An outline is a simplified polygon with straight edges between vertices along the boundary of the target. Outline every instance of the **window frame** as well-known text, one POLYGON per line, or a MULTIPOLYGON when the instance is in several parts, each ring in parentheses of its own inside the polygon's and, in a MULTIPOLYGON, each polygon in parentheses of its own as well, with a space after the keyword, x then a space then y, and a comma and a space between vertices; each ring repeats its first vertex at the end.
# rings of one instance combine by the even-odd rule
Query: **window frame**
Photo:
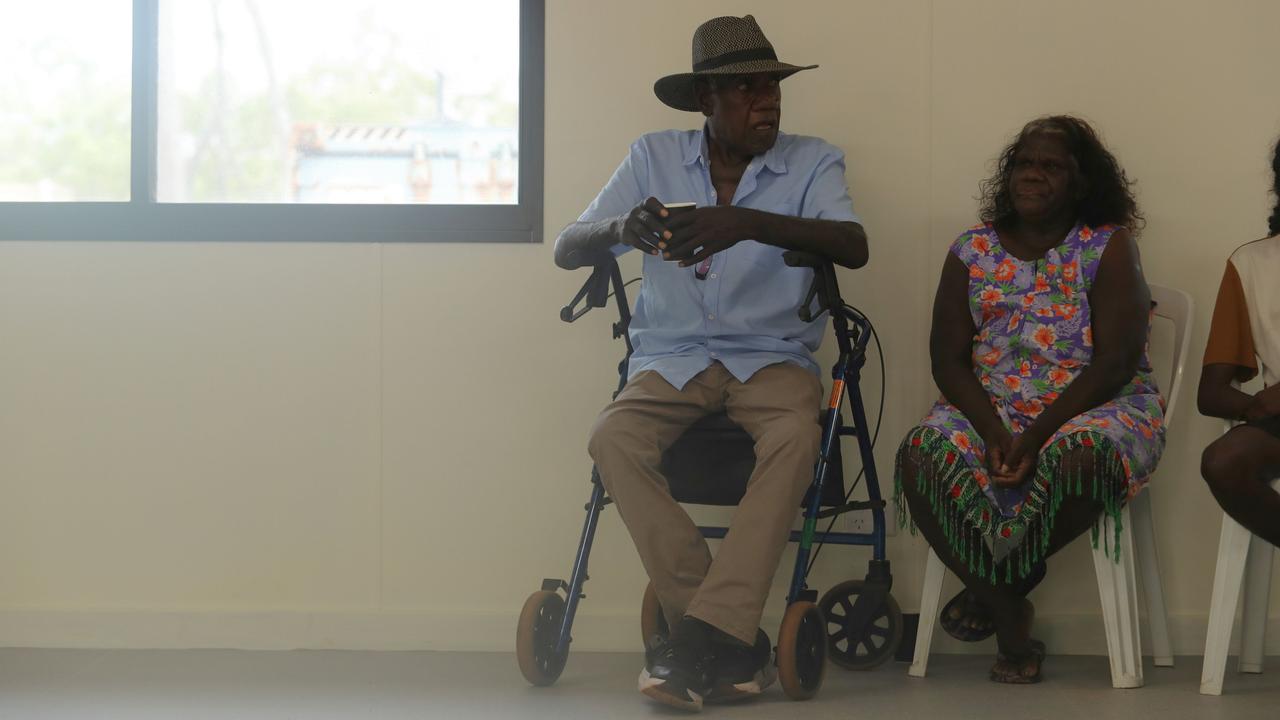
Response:
POLYGON ((114 202, 0 202, 0 240, 54 241, 69 240, 137 241, 392 242, 541 242, 543 217, 545 17, 545 0, 520 0, 519 157, 516 205, 398 204, 159 203, 156 199, 158 102, 157 97, 159 0, 133 0, 133 30, 130 200, 114 202))

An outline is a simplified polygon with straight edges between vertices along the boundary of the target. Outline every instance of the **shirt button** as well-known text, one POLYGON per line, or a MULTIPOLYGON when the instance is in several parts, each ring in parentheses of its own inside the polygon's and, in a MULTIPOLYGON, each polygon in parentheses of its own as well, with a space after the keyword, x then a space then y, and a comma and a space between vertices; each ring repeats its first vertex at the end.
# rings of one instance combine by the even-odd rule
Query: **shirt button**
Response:
POLYGON ((715 279, 717 276, 717 274, 713 273, 708 276, 712 279, 715 279))
POLYGON ((713 320, 715 319, 715 315, 714 314, 710 314, 707 316, 709 320, 713 320))

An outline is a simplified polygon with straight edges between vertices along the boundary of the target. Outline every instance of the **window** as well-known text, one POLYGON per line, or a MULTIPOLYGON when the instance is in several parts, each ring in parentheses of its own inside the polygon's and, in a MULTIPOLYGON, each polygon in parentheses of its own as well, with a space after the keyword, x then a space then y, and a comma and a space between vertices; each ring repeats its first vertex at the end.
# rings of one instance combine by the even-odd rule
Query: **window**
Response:
POLYGON ((419 241, 538 241, 541 234, 543 0, 346 0, 339 4, 299 0, 46 0, 0 26, 0 42, 19 49, 20 64, 0 68, 0 211, 0 239, 419 241))
POLYGON ((4 59, 0 73, 0 201, 39 202, 128 201, 130 197, 131 43, 130 0, 100 0, 96 2, 45 0, 39 3, 24 3, 20 9, 5 8, 5 22, 0 23, 0 48, 4 48, 4 59), (76 23, 59 22, 70 16, 78 17, 76 23))

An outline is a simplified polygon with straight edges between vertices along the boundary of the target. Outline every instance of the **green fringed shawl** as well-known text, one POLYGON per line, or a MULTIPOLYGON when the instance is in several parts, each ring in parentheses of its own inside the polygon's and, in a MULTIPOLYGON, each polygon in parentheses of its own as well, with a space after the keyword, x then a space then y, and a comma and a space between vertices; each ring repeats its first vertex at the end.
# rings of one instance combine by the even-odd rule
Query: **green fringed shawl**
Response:
MULTIPOLYGON (((1086 430, 1073 432, 1058 439, 1042 449, 1028 495, 1014 517, 1004 518, 997 512, 980 487, 972 469, 963 460, 963 456, 944 434, 933 428, 922 426, 913 429, 899 448, 895 474, 895 497, 900 527, 906 527, 909 521, 907 507, 902 497, 904 461, 908 452, 921 460, 915 479, 917 491, 928 499, 933 514, 941 526, 952 554, 968 564, 970 572, 995 584, 1002 569, 1005 583, 1013 583, 1014 573, 1025 579, 1033 566, 1045 558, 1055 519, 1065 496, 1081 497, 1085 492, 1082 471, 1073 467, 1064 475, 1058 474, 1063 456, 1082 447, 1093 454, 1093 467, 1101 470, 1098 482, 1091 483, 1093 500, 1102 502, 1105 515, 1113 520, 1114 537, 1100 537, 1101 516, 1092 529, 1092 543, 1096 549, 1100 541, 1117 562, 1120 556, 1121 511, 1127 496, 1128 479, 1118 450, 1103 434, 1086 430), (983 540, 998 536, 1015 543, 1013 550, 999 563, 994 561, 983 540)), ((916 534, 915 522, 911 522, 911 533, 916 534)))

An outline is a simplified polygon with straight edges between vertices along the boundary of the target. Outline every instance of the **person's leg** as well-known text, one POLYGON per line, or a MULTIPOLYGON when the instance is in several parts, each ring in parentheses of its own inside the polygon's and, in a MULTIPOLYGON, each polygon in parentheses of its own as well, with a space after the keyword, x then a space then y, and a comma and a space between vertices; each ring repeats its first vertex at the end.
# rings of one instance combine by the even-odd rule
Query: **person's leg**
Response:
POLYGON ((641 560, 655 588, 670 627, 682 617, 703 580, 711 559, 705 540, 683 508, 672 498, 666 480, 659 471, 662 455, 691 424, 704 415, 719 410, 726 371, 718 363, 699 374, 678 391, 656 372, 643 372, 630 380, 616 399, 602 411, 591 432, 588 451, 595 462, 603 484, 630 533, 641 560))
MULTIPOLYGON (((908 444, 897 456, 900 467, 896 470, 902 479, 902 495, 906 502, 915 526, 945 565, 961 580, 965 587, 988 612, 993 620, 1024 615, 1022 584, 1015 574, 1013 583, 1006 583, 1004 573, 997 573, 994 580, 972 570, 970 562, 953 550, 939 518, 935 516, 931 499, 917 481, 941 470, 931 467, 933 459, 908 444)), ((973 550, 984 555, 982 563, 991 568, 991 559, 985 547, 980 544, 973 550)))
MULTIPOLYGON (((996 627, 999 656, 990 674, 993 680, 1009 683, 1033 682, 1039 676, 1044 646, 1031 638, 1035 607, 1024 597, 1028 589, 1026 580, 1013 573, 1013 582, 1005 582, 1005 573, 995 573, 995 582, 972 572, 969 563, 952 550, 939 520, 934 516, 931 501, 913 479, 927 476, 935 470, 928 465, 932 459, 907 445, 899 455, 903 494, 917 528, 941 559, 989 611, 996 627)), ((1054 473, 1055 481, 1065 483, 1067 478, 1080 478, 1079 491, 1073 486, 1063 496, 1057 512, 1048 521, 1052 522, 1044 557, 1057 551, 1084 532, 1091 529, 1105 507, 1102 496, 1106 482, 1098 474, 1095 465, 1096 450, 1079 447, 1063 454, 1054 473)), ((1025 545, 1014 552, 1029 552, 1031 547, 1025 545)), ((1009 558, 1004 562, 1015 562, 1016 558, 1009 558)))
MULTIPOLYGON (((946 603, 939 617, 939 623, 949 635, 965 642, 980 642, 995 633, 993 611, 981 598, 991 590, 992 582, 987 573, 995 571, 990 552, 982 541, 967 537, 969 553, 952 552, 949 538, 940 519, 934 516, 935 509, 942 511, 950 507, 951 498, 938 496, 938 484, 956 468, 943 466, 941 457, 963 458, 967 455, 948 440, 942 440, 941 453, 931 440, 922 446, 923 431, 936 430, 937 425, 927 422, 908 433, 898 451, 896 473, 901 494, 900 503, 909 507, 917 529, 935 549, 940 559, 953 570, 962 566, 964 571, 957 573, 966 586, 946 603)), ((1009 586, 999 590, 1004 594, 1025 597, 1044 577, 1044 563, 1034 563, 1024 578, 1020 572, 1008 577, 1002 572, 994 580, 1009 586)), ((953 409, 949 426, 972 438, 976 436, 969 427, 966 419, 953 409)))
POLYGON ((701 633, 690 633, 683 618, 710 565, 710 555, 706 542, 684 509, 673 499, 660 467, 663 454, 695 420, 722 407, 725 383, 730 376, 720 364, 713 364, 678 391, 654 371, 635 376, 614 401, 602 412, 592 431, 589 448, 602 482, 629 531, 671 627, 670 636, 649 648, 637 685, 641 693, 661 703, 688 710, 701 710, 703 697, 711 690, 714 681, 710 643, 701 633))
POLYGON ((745 494, 702 585, 687 609, 688 614, 751 646, 756 641, 759 622, 772 580, 806 489, 811 485, 821 434, 818 418, 822 397, 822 385, 815 375, 793 364, 781 363, 760 369, 747 383, 728 382, 725 407, 730 419, 744 428, 755 440, 756 463, 745 494))
POLYGON ((1097 467, 1098 453, 1086 447, 1077 447, 1062 454, 1053 482, 1068 482, 1067 478, 1080 478, 1079 490, 1072 486, 1064 493, 1057 513, 1053 516, 1044 557, 1051 557, 1081 535, 1095 526, 1106 508, 1104 494, 1110 492, 1121 493, 1125 491, 1117 485, 1123 478, 1117 477, 1109 480, 1102 475, 1097 467), (1109 486, 1109 482, 1117 484, 1109 486))
POLYGON ((1241 426, 1234 428, 1207 447, 1202 456, 1201 471, 1215 498, 1226 513, 1254 534, 1275 545, 1280 546, 1280 496, 1269 485, 1268 473, 1274 474, 1280 467, 1280 439, 1256 427, 1241 426))
MULTIPOLYGON (((1056 553, 1072 541, 1093 528, 1105 509, 1104 493, 1122 491, 1101 475, 1097 466, 1098 452, 1090 448, 1077 447, 1062 454, 1053 476, 1054 483, 1068 483, 1068 479, 1080 478, 1079 486, 1066 487, 1057 512, 1045 520, 1051 524, 1042 560, 1056 553)), ((1003 682, 1021 683, 1039 676, 1044 650, 1031 636, 1034 614, 1033 608, 1028 601, 1019 609, 1006 617, 996 616, 997 636, 1000 654, 991 672, 993 679, 1003 682)))

